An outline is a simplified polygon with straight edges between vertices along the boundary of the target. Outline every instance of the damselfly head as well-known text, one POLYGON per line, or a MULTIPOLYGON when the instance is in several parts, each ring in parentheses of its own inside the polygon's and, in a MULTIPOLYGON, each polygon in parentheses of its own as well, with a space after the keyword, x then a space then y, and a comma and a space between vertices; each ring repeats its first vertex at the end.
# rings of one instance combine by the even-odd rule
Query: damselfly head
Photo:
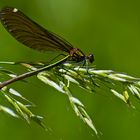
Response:
POLYGON ((94 60, 94 55, 92 54, 88 54, 90 55, 86 56, 86 60, 87 58, 91 64, 94 60))

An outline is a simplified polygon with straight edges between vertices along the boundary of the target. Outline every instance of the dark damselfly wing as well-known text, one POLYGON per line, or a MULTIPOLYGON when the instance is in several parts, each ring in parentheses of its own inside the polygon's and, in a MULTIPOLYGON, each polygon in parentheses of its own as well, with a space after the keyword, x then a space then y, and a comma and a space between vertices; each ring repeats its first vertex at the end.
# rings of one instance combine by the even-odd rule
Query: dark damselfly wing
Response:
POLYGON ((47 30, 42 27, 25 15, 19 10, 15 8, 5 7, 7 8, 3 8, 0 12, 0 19, 2 23, 8 32, 15 38, 20 42, 25 45, 31 48, 42 51, 63 51, 69 53, 71 49, 73 49, 72 45, 65 40, 51 32, 47 30))

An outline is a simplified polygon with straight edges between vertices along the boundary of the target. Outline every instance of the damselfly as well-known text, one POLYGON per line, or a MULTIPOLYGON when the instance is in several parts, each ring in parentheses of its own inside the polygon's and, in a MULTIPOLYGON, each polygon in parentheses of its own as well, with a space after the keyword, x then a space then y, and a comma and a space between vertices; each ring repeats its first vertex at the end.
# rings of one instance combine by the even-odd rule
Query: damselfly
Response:
MULTIPOLYGON (((85 63, 90 62, 91 64, 94 60, 94 58, 93 54, 88 55, 88 56, 83 53, 80 49, 76 48, 75 48, 68 42, 62 38, 55 34, 49 31, 38 24, 32 20, 24 14, 19 10, 15 8, 7 7, 5 8, 3 8, 0 12, 0 18, 1 22, 7 31, 17 40, 21 43, 28 47, 41 51, 59 51, 67 53, 67 55, 62 59, 54 63, 36 70, 18 76, 5 82, 5 84, 6 85, 13 82, 14 81, 20 80, 36 74, 47 69, 49 69, 56 66, 61 64, 67 61, 67 60, 76 62, 81 62, 83 61, 85 63)), ((1 86, 3 83, 0 84, 0 88, 4 86, 1 86)))

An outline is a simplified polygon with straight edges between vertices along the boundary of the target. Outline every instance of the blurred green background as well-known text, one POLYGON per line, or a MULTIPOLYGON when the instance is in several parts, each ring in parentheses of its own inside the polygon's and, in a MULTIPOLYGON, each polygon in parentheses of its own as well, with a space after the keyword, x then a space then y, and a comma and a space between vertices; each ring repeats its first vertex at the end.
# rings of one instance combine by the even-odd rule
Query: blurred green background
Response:
MULTIPOLYGON (((136 77, 140 77, 140 13, 140 1, 138 0, 91 0, 11 0, 0 0, 0 8, 7 6, 15 7, 23 11, 27 15, 41 25, 66 39, 76 47, 81 48, 86 54, 93 52, 95 56, 95 63, 98 69, 110 69, 121 72, 125 72, 136 77)), ((18 139, 23 140, 27 140, 31 139, 38 140, 78 140, 76 139, 85 140, 94 140, 98 139, 94 134, 74 113, 66 96, 58 92, 54 89, 42 83, 34 77, 28 78, 29 84, 18 82, 11 85, 26 97, 38 106, 32 109, 37 114, 44 116, 44 120, 48 126, 52 129, 52 132, 46 132, 33 122, 30 127, 24 121, 15 119, 3 113, 0 114, 0 140, 14 140, 18 139)), ((75 97, 78 97, 85 105, 98 130, 102 135, 99 139, 106 140, 121 140, 125 139, 130 140, 136 140, 140 139, 140 124, 139 120, 140 116, 140 102, 132 98, 131 100, 135 103, 138 109, 137 111, 130 108, 121 101, 106 91, 98 91, 94 94, 90 94, 74 85, 73 84, 71 89, 75 97)), ((51 53, 45 54, 40 53, 25 47, 19 43, 9 35, 2 25, 0 25, 0 61, 39 60, 47 60, 51 53)), ((18 69, 18 73, 23 73, 24 69, 18 69)), ((8 68, 17 70, 13 67, 8 68)))

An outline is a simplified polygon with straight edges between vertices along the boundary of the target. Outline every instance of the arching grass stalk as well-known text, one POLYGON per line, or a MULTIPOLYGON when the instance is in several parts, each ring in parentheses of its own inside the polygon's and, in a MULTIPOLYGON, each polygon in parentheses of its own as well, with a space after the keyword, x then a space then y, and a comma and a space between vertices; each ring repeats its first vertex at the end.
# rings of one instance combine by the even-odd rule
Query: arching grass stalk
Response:
MULTIPOLYGON (((77 116, 79 116, 81 120, 85 122, 97 135, 98 133, 90 117, 86 111, 84 106, 79 99, 73 97, 72 93, 70 89, 70 84, 73 83, 77 85, 81 88, 93 93, 98 88, 104 89, 104 87, 125 103, 134 108, 135 108, 132 104, 129 98, 130 94, 134 95, 136 98, 140 99, 140 78, 136 78, 123 73, 119 73, 111 70, 98 70, 94 68, 96 67, 89 67, 88 69, 85 67, 78 66, 68 63, 64 63, 63 65, 57 66, 47 70, 39 73, 37 74, 37 78, 39 79, 46 84, 47 84, 53 87, 60 92, 65 94, 67 95, 71 105, 73 109, 77 116)), ((27 121, 28 122, 30 122, 30 120, 33 120, 39 124, 43 127, 45 127, 43 123, 42 122, 42 117, 35 115, 30 111, 28 107, 33 105, 31 102, 26 99, 19 93, 15 90, 11 88, 5 87, 4 86, 1 90, 2 93, 1 96, 4 96, 7 101, 15 108, 15 111, 2 105, 0 105, 0 110, 6 112, 12 116, 17 117, 21 117, 27 121), (22 99, 23 103, 18 101, 15 97, 16 96, 22 99)), ((12 77, 17 77, 17 74, 14 73, 10 71, 0 68, 1 73, 2 77, 6 75, 12 77)), ((37 70, 38 64, 35 65, 27 63, 17 63, 25 67, 29 70, 37 70)), ((15 65, 13 64, 17 64, 13 62, 6 62, 6 64, 15 65)), ((3 63, 5 62, 0 62, 3 63)))

